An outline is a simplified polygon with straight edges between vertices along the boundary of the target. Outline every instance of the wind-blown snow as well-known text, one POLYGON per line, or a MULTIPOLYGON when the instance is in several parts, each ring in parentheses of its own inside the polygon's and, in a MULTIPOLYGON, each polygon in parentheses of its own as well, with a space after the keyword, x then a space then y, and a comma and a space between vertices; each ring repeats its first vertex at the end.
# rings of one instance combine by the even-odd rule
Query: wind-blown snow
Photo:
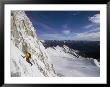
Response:
POLYGON ((77 53, 78 51, 71 49, 68 47, 64 45, 63 47, 58 46, 56 47, 50 47, 46 49, 45 48, 42 43, 43 42, 45 41, 41 40, 43 41, 38 40, 38 38, 36 34, 36 32, 31 22, 27 16, 26 15, 24 11, 12 11, 11 14, 11 44, 10 42, 11 48, 11 61, 10 59, 11 66, 10 68, 12 77, 33 77, 59 77, 66 76, 64 77, 70 76, 74 77, 81 76, 100 76, 100 66, 97 60, 96 60, 92 58, 84 58, 78 55, 77 53), (29 64, 23 56, 24 56, 23 50, 27 50, 32 56, 30 60, 30 62, 34 65, 29 64))

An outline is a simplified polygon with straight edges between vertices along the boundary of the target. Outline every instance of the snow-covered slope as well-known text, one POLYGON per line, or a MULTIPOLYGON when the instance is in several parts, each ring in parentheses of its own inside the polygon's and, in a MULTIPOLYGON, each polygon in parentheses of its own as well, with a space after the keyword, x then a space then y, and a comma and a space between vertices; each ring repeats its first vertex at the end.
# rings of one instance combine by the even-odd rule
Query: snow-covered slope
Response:
POLYGON ((54 66, 56 72, 58 76, 73 77, 95 77, 100 76, 100 67, 99 63, 96 59, 90 58, 86 58, 82 57, 77 54, 78 51, 76 51, 64 45, 63 47, 58 46, 54 47, 50 47, 46 49, 48 53, 49 54, 51 59, 49 60, 54 66))
POLYGON ((78 55, 78 51, 71 49, 68 47, 64 45, 63 47, 58 46, 54 47, 50 47, 46 49, 45 48, 42 43, 43 42, 42 40, 38 40, 38 38, 36 34, 36 32, 31 22, 27 16, 26 15, 24 11, 12 11, 11 14, 11 58, 10 63, 11 61, 11 68, 10 66, 11 72, 11 76, 14 77, 26 77, 24 76, 33 77, 35 76, 40 77, 50 77, 73 76, 73 77, 80 76, 100 76, 100 66, 96 59, 90 58, 84 58, 78 55), (23 58, 24 54, 23 50, 27 50, 31 55, 31 57, 30 62, 32 63, 32 67, 31 64, 27 62, 25 58, 23 58))
POLYGON ((29 19, 26 15, 24 11, 12 11, 11 14, 11 76, 56 76, 53 66, 48 62, 48 58, 49 58, 46 53, 45 49, 41 42, 39 41, 35 32, 36 32, 29 19), (21 56, 25 56, 24 55, 23 51, 26 50, 30 53, 32 57, 31 60, 30 60, 33 65, 32 66, 21 56))

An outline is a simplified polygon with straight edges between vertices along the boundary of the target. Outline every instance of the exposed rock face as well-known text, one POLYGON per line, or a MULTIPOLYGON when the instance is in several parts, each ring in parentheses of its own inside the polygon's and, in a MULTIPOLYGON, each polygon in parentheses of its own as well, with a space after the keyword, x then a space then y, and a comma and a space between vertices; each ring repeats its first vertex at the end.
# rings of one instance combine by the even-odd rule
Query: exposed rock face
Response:
POLYGON ((38 39, 36 33, 36 32, 31 22, 27 16, 26 15, 24 11, 12 11, 11 14, 11 76, 47 76, 45 77, 52 76, 56 76, 55 71, 53 65, 48 62, 48 56, 43 45, 42 44, 38 39), (30 61, 33 65, 32 66, 27 62, 26 61, 22 56, 24 55, 24 51, 26 51, 30 53, 32 57, 30 60, 30 61))

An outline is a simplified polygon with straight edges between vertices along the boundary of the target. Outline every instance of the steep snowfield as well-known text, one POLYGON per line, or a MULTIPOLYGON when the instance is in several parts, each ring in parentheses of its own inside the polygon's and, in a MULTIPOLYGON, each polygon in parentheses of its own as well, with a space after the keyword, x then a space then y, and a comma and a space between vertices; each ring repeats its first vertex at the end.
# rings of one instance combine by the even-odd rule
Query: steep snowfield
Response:
POLYGON ((27 16, 26 16, 24 11, 12 11, 11 14, 11 68, 10 66, 11 70, 11 76, 47 76, 45 77, 50 76, 56 76, 55 72, 53 68, 52 64, 49 63, 48 60, 49 57, 47 55, 44 47, 41 42, 37 39, 37 34, 36 36, 35 30, 27 16), (32 57, 31 60, 30 60, 33 65, 31 66, 32 65, 28 63, 25 58, 23 58, 24 55, 23 51, 26 50, 30 53, 32 57))
POLYGON ((37 65, 35 66, 36 65, 32 66, 27 62, 26 63, 25 59, 23 59, 21 55, 23 55, 23 54, 17 47, 16 48, 12 42, 11 43, 11 49, 13 49, 11 52, 11 59, 12 57, 11 62, 11 75, 14 76, 43 76, 37 68, 37 65))
POLYGON ((66 46, 62 47, 57 46, 55 47, 50 48, 52 47, 50 47, 46 49, 48 53, 49 54, 51 59, 49 61, 53 64, 57 74, 58 76, 73 77, 71 76, 76 77, 95 77, 100 76, 100 70, 99 66, 100 68, 99 64, 96 59, 90 58, 84 58, 80 56, 79 55, 77 59, 76 55, 77 57, 77 53, 75 52, 78 52, 73 50, 73 52, 76 56, 72 55, 66 52, 70 51, 68 50, 70 49, 66 46))
POLYGON ((12 11, 11 14, 11 52, 11 61, 10 59, 11 65, 10 69, 11 71, 11 76, 14 77, 36 77, 61 77, 63 76, 68 77, 73 76, 71 77, 84 76, 100 76, 100 66, 97 60, 91 59, 86 59, 82 57, 77 54, 78 51, 76 51, 64 45, 63 47, 58 47, 60 46, 54 47, 50 47, 46 49, 45 48, 42 43, 42 41, 38 40, 38 38, 36 34, 36 32, 31 22, 27 16, 26 15, 24 11, 12 11), (31 54, 31 58, 30 61, 33 65, 31 67, 31 64, 27 62, 25 58, 23 58, 24 54, 23 51, 26 50, 31 54))

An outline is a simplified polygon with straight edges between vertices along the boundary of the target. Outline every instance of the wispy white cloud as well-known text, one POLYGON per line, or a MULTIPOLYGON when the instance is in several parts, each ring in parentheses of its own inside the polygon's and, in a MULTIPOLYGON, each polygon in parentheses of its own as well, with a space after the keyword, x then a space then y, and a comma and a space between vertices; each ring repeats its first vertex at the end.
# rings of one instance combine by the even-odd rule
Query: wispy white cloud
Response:
POLYGON ((86 29, 93 29, 99 27, 100 27, 100 14, 96 14, 90 17, 88 17, 88 19, 91 23, 83 27, 86 29))
POLYGON ((82 38, 87 39, 85 40, 90 40, 88 39, 92 40, 96 40, 97 41, 98 40, 99 42, 100 38, 100 14, 96 14, 90 17, 88 17, 88 19, 90 22, 90 24, 83 27, 86 29, 90 29, 86 32, 78 35, 77 37, 81 39, 82 38))
POLYGON ((86 29, 88 29, 94 26, 93 24, 90 24, 83 27, 86 29))
POLYGON ((66 35, 70 34, 71 32, 71 31, 68 26, 68 24, 65 24, 61 27, 63 28, 62 33, 66 35))
POLYGON ((71 14, 74 16, 75 16, 79 14, 81 12, 77 12, 75 13, 71 14))
POLYGON ((62 30, 63 34, 67 35, 71 33, 71 31, 69 30, 63 30, 63 32, 62 30))
POLYGON ((100 41, 100 32, 86 32, 78 33, 70 32, 72 33, 68 35, 60 34, 44 34, 39 37, 45 38, 45 40, 80 40, 93 41, 100 41))
POLYGON ((100 14, 96 14, 91 17, 88 17, 89 21, 93 22, 91 23, 95 23, 99 24, 100 22, 100 14))
POLYGON ((74 38, 74 40, 81 40, 94 41, 100 41, 100 32, 94 32, 88 33, 90 32, 85 32, 83 33, 78 33, 74 38))
POLYGON ((40 36, 40 37, 45 39, 46 40, 65 40, 66 39, 64 35, 60 34, 43 34, 41 35, 40 36))
POLYGON ((99 32, 100 30, 100 28, 98 27, 96 28, 91 29, 87 32, 99 32))

